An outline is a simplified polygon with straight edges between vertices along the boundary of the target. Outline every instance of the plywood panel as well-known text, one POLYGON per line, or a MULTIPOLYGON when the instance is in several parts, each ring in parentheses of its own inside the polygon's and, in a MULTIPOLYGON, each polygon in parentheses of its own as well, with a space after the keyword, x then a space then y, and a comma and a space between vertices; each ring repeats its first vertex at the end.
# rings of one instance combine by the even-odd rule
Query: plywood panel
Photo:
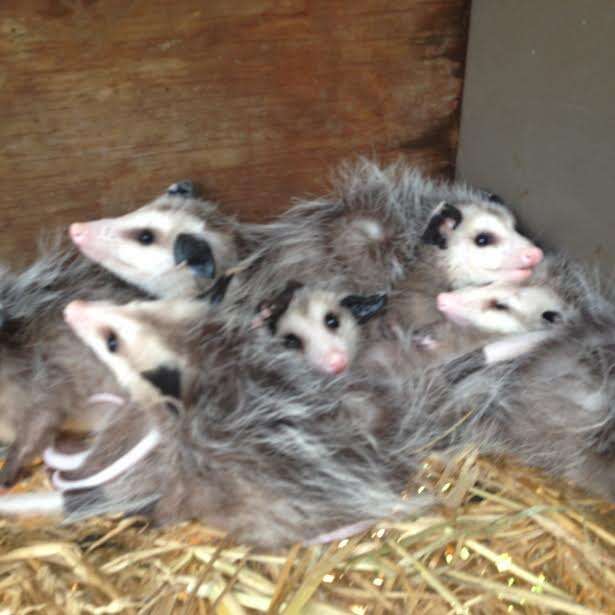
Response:
POLYGON ((0 257, 14 257, 32 250, 39 227, 66 224, 73 220, 117 213, 151 198, 176 179, 191 178, 204 184, 207 194, 247 219, 262 219, 286 207, 291 196, 322 192, 331 166, 348 156, 361 153, 388 159, 402 153, 429 172, 451 175, 457 139, 457 117, 462 81, 467 9, 467 0, 233 0, 3 0, 0 4, 0 208, 3 225, 0 257))

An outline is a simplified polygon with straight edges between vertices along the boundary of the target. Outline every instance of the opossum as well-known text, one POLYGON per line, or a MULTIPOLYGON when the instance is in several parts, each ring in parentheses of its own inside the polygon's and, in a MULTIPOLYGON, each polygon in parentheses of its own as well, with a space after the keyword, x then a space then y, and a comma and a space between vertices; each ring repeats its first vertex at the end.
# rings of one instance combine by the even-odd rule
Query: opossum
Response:
MULTIPOLYGON (((119 278, 79 255, 75 249, 65 247, 58 236, 42 249, 37 261, 21 273, 4 270, 0 279, 0 303, 2 307, 3 325, 0 331, 0 393, 4 401, 0 425, 0 439, 14 441, 0 478, 7 484, 15 480, 20 466, 31 458, 66 420, 71 427, 81 430, 96 427, 96 414, 102 414, 100 403, 89 413, 86 398, 101 391, 96 387, 88 392, 88 383, 105 382, 106 372, 80 344, 74 344, 74 336, 63 323, 61 308, 78 295, 91 300, 110 299, 124 301, 145 295, 132 283, 153 293, 193 293, 202 286, 194 280, 215 271, 217 254, 222 258, 222 267, 226 267, 234 257, 233 235, 206 229, 204 218, 211 217, 207 224, 216 226, 221 217, 216 215, 214 206, 195 199, 191 182, 181 182, 172 186, 152 204, 125 217, 116 225, 96 223, 93 230, 88 224, 70 227, 72 236, 87 247, 89 237, 102 229, 103 235, 111 232, 114 248, 121 258, 113 263, 124 263, 123 267, 116 266, 113 271, 119 278), (161 259, 151 261, 131 251, 130 246, 138 241, 130 234, 139 222, 156 224, 157 240, 166 241, 171 238, 176 266, 164 275, 159 269, 161 259), (60 383, 73 381, 60 394, 55 392, 60 383), (71 358, 78 366, 72 375, 69 368, 71 358), (134 259, 130 265, 123 257, 134 259)), ((227 221, 225 228, 232 229, 233 221, 227 221)), ((153 233, 152 229, 141 227, 141 231, 153 233)), ((159 254, 154 247, 149 256, 159 254)))
MULTIPOLYGON (((348 368, 355 358, 359 350, 360 334, 359 327, 377 315, 386 305, 386 295, 381 293, 369 296, 342 293, 338 291, 317 287, 306 287, 299 283, 293 281, 288 283, 285 289, 271 299, 261 302, 255 324, 264 325, 268 333, 286 349, 297 353, 316 369, 329 374, 339 374, 348 368)), ((279 348, 272 346, 271 352, 279 352, 279 348)))
MULTIPOLYGON (((401 497, 415 459, 393 462, 350 416, 367 404, 385 406, 386 399, 350 385, 345 378, 323 379, 315 370, 289 376, 284 361, 252 351, 250 344, 261 346, 257 332, 238 332, 239 339, 229 340, 209 317, 203 324, 189 304, 152 308, 152 303, 117 307, 79 302, 68 307, 65 316, 78 333, 137 398, 148 398, 136 381, 140 376, 160 387, 165 396, 179 395, 180 411, 166 413, 173 424, 170 429, 160 429, 151 415, 144 425, 161 436, 155 447, 122 473, 105 482, 99 459, 109 459, 104 445, 93 450, 75 472, 59 474, 54 481, 65 493, 53 502, 72 519, 111 510, 135 510, 134 502, 151 503, 145 512, 160 522, 197 517, 234 533, 239 538, 265 546, 276 546, 299 540, 310 540, 341 527, 364 527, 367 522, 399 512, 411 512, 428 503, 428 499, 401 497), (186 374, 183 370, 201 353, 199 370, 186 374), (175 370, 180 386, 167 387, 169 374, 175 370), (145 334, 155 336, 155 341, 145 342, 145 334), (166 373, 161 380, 150 375, 166 373), (192 343, 184 336, 192 331, 192 343), (147 351, 138 350, 146 342, 147 351), (96 471, 87 475, 92 464, 96 471)), ((7 510, 14 503, 0 499, 0 510, 7 510)), ((98 442, 109 438, 103 431, 98 442)))
POLYGON ((215 204, 198 198, 193 183, 186 181, 172 185, 166 193, 134 211, 119 217, 71 224, 70 237, 83 254, 116 275, 154 296, 161 297, 195 296, 207 290, 216 278, 233 265, 246 251, 240 225, 235 219, 220 212, 215 204))
POLYGON ((494 283, 477 287, 469 287, 438 295, 437 308, 447 317, 447 322, 437 321, 416 331, 417 339, 422 346, 431 350, 439 357, 456 347, 463 354, 471 351, 472 339, 488 344, 480 355, 489 363, 512 359, 522 353, 529 352, 543 341, 551 337, 551 332, 580 317, 583 312, 592 313, 604 308, 608 309, 609 301, 597 288, 590 288, 593 283, 587 269, 562 255, 549 255, 537 266, 529 280, 519 284, 494 283), (512 335, 509 339, 500 343, 492 341, 504 335, 512 335))
MULTIPOLYGON (((615 312, 608 314, 585 314, 574 317, 572 322, 557 324, 547 330, 513 335, 488 344, 483 350, 487 360, 471 364, 474 357, 462 355, 458 360, 421 371, 414 369, 414 378, 402 369, 393 370, 387 361, 371 386, 380 387, 394 398, 407 397, 408 405, 387 442, 387 449, 394 458, 416 455, 416 442, 424 442, 425 451, 436 450, 447 457, 460 447, 475 444, 483 454, 515 456, 522 462, 545 470, 556 477, 567 479, 605 499, 615 502, 615 382, 611 373, 615 362, 615 312), (432 439, 417 437, 417 429, 432 434, 432 439)), ((397 365, 408 365, 415 355, 410 344, 410 353, 400 349, 397 365)))
POLYGON ((472 287, 438 295, 437 300, 438 309, 451 321, 462 326, 474 326, 486 330, 504 334, 525 332, 542 328, 550 324, 561 323, 567 315, 567 309, 562 299, 551 289, 535 286, 521 286, 492 284, 487 286, 472 287))

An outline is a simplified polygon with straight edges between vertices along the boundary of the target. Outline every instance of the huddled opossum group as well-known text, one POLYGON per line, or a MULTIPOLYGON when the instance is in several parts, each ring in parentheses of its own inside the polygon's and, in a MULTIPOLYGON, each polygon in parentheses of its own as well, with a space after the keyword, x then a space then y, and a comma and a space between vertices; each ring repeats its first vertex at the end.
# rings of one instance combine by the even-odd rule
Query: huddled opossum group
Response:
POLYGON ((70 225, 71 248, 61 239, 46 248, 35 263, 23 271, 0 270, 0 390, 2 406, 0 437, 11 444, 0 477, 5 486, 14 483, 30 459, 41 454, 51 472, 52 492, 0 496, 0 514, 58 514, 68 521, 106 512, 139 512, 161 522, 197 517, 231 532, 239 539, 270 547, 297 541, 326 541, 352 534, 381 517, 417 511, 433 503, 435 496, 417 495, 413 481, 425 456, 436 451, 445 456, 470 443, 487 453, 513 455, 615 501, 615 306, 595 275, 561 255, 546 254, 516 230, 513 213, 493 195, 461 185, 429 181, 401 163, 385 168, 364 160, 343 169, 330 196, 297 203, 270 224, 243 224, 199 197, 191 181, 177 182, 155 201, 121 217, 70 225))

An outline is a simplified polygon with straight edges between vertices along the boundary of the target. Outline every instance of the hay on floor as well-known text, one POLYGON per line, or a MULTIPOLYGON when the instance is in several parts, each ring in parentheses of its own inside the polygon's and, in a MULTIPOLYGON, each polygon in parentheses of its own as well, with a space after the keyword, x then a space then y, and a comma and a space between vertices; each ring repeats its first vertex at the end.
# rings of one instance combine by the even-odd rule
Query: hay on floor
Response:
MULTIPOLYGON (((270 553, 235 545, 220 533, 195 522, 167 528, 151 528, 140 518, 99 518, 68 527, 58 527, 43 521, 0 520, 0 614, 169 614, 218 614, 271 613, 329 615, 348 613, 443 613, 615 613, 615 508, 523 467, 482 458, 470 450, 448 465, 433 457, 425 462, 421 489, 443 492, 448 504, 417 519, 381 523, 362 535, 329 545, 301 547, 270 553)), ((42 469, 12 491, 39 488, 47 480, 42 469)))

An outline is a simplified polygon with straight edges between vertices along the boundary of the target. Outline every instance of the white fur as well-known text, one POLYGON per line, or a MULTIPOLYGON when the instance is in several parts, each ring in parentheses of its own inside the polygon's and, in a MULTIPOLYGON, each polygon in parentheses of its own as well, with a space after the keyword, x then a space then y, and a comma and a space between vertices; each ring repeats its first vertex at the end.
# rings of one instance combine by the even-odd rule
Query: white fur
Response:
POLYGON ((496 281, 521 280, 530 275, 532 269, 525 264, 520 257, 527 251, 536 248, 529 240, 516 232, 514 219, 511 213, 502 206, 497 210, 474 203, 456 205, 463 217, 459 225, 448 233, 447 246, 445 257, 451 285, 456 289, 464 286, 490 283, 496 281), (482 247, 477 246, 474 239, 481 233, 490 233, 497 239, 493 244, 482 247))

